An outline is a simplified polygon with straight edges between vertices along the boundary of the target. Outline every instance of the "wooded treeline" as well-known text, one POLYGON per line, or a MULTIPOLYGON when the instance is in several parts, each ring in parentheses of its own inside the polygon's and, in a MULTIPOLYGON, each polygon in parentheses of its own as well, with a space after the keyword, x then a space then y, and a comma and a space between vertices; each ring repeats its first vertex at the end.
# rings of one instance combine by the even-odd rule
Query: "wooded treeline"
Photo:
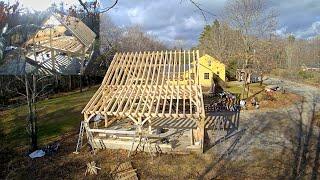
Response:
MULTIPOLYGON (((273 69, 277 68, 281 68, 290 70, 293 69, 297 70, 303 65, 316 67, 320 67, 320 36, 307 39, 297 39, 294 35, 280 36, 276 34, 277 22, 277 13, 272 10, 268 10, 267 1, 261 0, 252 1, 250 0, 228 0, 222 16, 219 20, 215 20, 212 24, 205 26, 200 36, 198 48, 204 55, 205 53, 217 58, 227 64, 231 70, 249 65, 254 68, 264 73, 269 72, 273 69)), ((234 72, 228 72, 229 75, 234 75, 234 72)))
POLYGON ((102 14, 101 21, 101 29, 100 33, 101 39, 101 51, 107 51, 111 48, 113 48, 120 52, 126 52, 133 51, 131 52, 146 51, 159 51, 167 49, 167 46, 154 36, 151 35, 145 32, 144 31, 141 26, 137 25, 126 27, 119 27, 114 24, 111 19, 107 14, 102 14))

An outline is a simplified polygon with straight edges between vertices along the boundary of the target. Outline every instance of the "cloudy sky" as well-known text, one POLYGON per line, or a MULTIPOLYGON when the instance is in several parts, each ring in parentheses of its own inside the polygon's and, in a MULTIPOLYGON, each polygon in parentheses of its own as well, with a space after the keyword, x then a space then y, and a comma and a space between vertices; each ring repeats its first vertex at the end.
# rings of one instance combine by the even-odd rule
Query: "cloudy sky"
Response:
MULTIPOLYGON (((170 45, 174 42, 175 39, 183 39, 189 47, 195 45, 200 34, 203 28, 206 23, 201 15, 195 6, 191 4, 189 0, 119 0, 117 6, 108 12, 114 23, 120 26, 128 26, 138 24, 142 26, 144 30, 156 36, 163 41, 170 45)), ((280 35, 285 36, 292 33, 299 38, 309 38, 320 34, 320 0, 266 0, 271 8, 275 9, 279 14, 279 22, 277 32, 280 35)), ((193 0, 199 3, 201 7, 217 16, 207 14, 208 22, 209 24, 215 19, 221 17, 222 11, 227 0, 193 0)), ((44 10, 53 2, 61 2, 61 0, 19 0, 23 5, 25 7, 38 10, 44 10)), ((114 0, 100 0, 105 7, 109 6, 114 0)), ((68 4, 79 4, 77 0, 62 0, 68 4)), ((12 2, 17 0, 8 0, 12 2)))
MULTIPOLYGON (((115 23, 120 26, 126 26, 135 24, 139 24, 148 32, 155 35, 166 43, 170 44, 176 39, 184 39, 190 46, 195 45, 200 34, 206 22, 197 9, 187 0, 120 0, 116 7, 109 12, 109 14, 114 22, 115 23)), ((299 38, 309 38, 320 34, 320 0, 269 0, 269 8, 275 9, 279 14, 279 20, 277 33, 284 36, 291 33, 295 35, 299 38)), ((221 17, 222 11, 227 0, 197 0, 205 10, 213 13, 215 16, 207 14, 208 22, 211 23, 216 18, 221 17)), ((102 4, 107 7, 110 3, 110 0, 103 0, 102 4)))

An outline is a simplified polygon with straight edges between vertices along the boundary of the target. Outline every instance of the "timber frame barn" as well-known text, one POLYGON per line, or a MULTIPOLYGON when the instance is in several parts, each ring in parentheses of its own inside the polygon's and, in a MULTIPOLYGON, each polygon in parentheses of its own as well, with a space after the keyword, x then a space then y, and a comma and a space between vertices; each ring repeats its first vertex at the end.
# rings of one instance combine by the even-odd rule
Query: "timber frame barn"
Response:
POLYGON ((26 56, 33 65, 38 66, 47 70, 51 71, 51 73, 66 74, 78 74, 82 75, 84 72, 86 61, 90 60, 92 56, 96 34, 78 18, 70 16, 54 13, 44 23, 40 30, 37 31, 35 35, 28 40, 25 45, 27 47, 28 51, 26 56))
MULTIPOLYGON (((185 123, 194 123, 196 128, 189 130, 190 134, 187 147, 197 151, 203 151, 205 127, 205 113, 201 86, 199 82, 199 50, 192 51, 131 52, 123 53, 116 53, 100 87, 83 110, 84 118, 84 125, 89 143, 94 149, 99 148, 117 148, 128 149, 133 148, 135 141, 135 136, 141 136, 144 131, 147 135, 148 139, 158 139, 159 142, 160 135, 155 135, 156 130, 153 126, 154 122, 163 119, 170 119, 170 121, 182 120, 185 123), (125 129, 121 128, 109 128, 116 122, 122 121, 128 121, 129 128, 125 129), (102 126, 97 125, 97 117, 101 117, 99 121, 103 122, 102 126), (113 141, 125 139, 121 142, 114 143, 113 141), (192 76, 186 73, 192 73, 192 76)), ((160 128, 170 128, 164 125, 160 128)), ((156 144, 156 140, 150 143, 156 144)))

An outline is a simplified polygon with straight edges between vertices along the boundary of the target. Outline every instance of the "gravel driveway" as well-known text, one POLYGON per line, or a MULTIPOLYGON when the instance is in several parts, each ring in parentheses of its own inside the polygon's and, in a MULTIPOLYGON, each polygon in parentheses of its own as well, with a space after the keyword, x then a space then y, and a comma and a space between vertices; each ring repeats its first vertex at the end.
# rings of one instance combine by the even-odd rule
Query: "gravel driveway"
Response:
MULTIPOLYGON (((320 89, 315 87, 275 78, 268 78, 263 82, 269 85, 277 85, 286 89, 286 90, 304 97, 304 100, 286 108, 280 107, 277 109, 244 111, 240 113, 240 118, 239 129, 229 134, 225 141, 210 148, 206 153, 207 156, 213 155, 215 156, 219 155, 218 161, 209 165, 203 177, 212 177, 212 174, 217 174, 217 168, 219 165, 219 160, 224 162, 229 161, 244 161, 252 163, 262 161, 255 156, 255 152, 260 151, 266 152, 272 158, 275 154, 279 154, 284 151, 295 155, 291 156, 294 157, 298 156, 303 160, 307 153, 312 153, 309 150, 313 144, 317 144, 317 138, 320 136, 318 128, 313 121, 310 127, 313 111, 317 112, 320 107, 320 89)), ((298 169, 301 168, 299 164, 298 169)), ((294 167, 294 161, 292 161, 294 167)))

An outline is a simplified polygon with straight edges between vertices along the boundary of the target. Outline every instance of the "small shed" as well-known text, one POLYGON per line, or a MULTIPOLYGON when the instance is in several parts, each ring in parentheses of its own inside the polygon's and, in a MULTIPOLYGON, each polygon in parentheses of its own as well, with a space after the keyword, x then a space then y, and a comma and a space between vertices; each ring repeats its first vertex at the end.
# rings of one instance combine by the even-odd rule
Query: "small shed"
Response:
POLYGON ((240 69, 237 69, 236 74, 236 79, 241 82, 242 81, 246 81, 244 80, 248 81, 245 83, 252 83, 261 82, 261 74, 260 74, 255 70, 251 68, 244 68, 240 69))

